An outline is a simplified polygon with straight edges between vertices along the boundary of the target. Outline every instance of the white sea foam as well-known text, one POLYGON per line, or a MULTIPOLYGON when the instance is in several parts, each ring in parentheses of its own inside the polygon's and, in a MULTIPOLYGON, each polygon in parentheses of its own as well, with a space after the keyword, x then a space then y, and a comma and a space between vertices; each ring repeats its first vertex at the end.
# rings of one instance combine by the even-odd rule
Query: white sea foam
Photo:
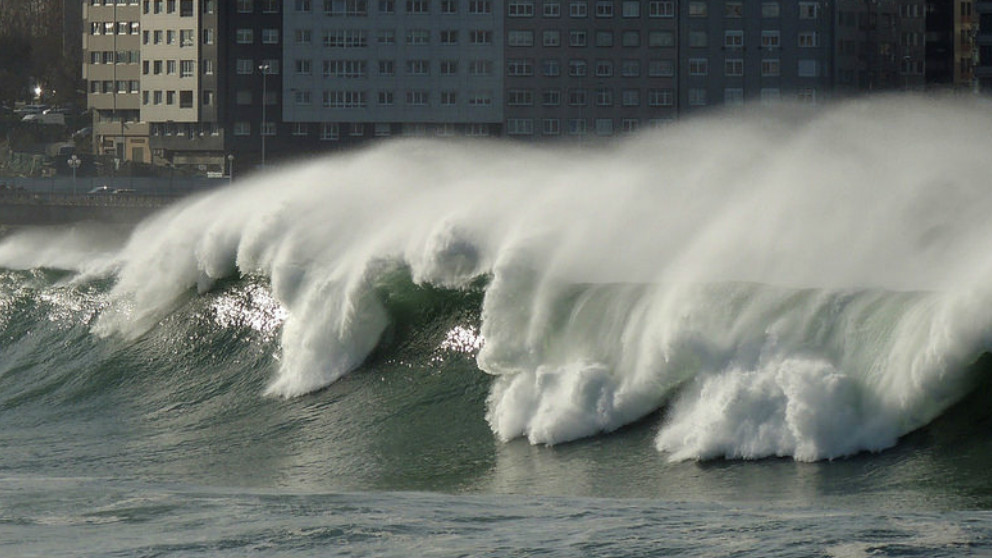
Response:
POLYGON ((487 418, 500 439, 525 437, 534 443, 558 443, 615 429, 671 403, 656 445, 675 459, 785 455, 808 461, 879 449, 932 419, 969 389, 962 370, 990 345, 992 198, 989 193, 992 111, 981 101, 893 97, 854 102, 811 113, 797 107, 702 117, 597 147, 549 147, 482 141, 401 140, 264 173, 241 183, 185 202, 143 224, 115 257, 118 279, 112 296, 132 302, 134 311, 103 314, 96 331, 134 336, 153 326, 193 288, 203 291, 234 273, 269 276, 274 296, 287 312, 281 338, 283 357, 269 393, 291 396, 318 389, 361 365, 390 319, 374 293, 376 281, 396 265, 408 266, 415 281, 458 288, 481 274, 491 278, 484 300, 479 366, 495 376, 487 418))

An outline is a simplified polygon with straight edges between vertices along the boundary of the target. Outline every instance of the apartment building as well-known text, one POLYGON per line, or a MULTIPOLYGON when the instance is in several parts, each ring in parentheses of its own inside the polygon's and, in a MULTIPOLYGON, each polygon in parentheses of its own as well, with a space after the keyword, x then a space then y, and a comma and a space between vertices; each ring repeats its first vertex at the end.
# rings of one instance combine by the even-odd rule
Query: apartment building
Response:
POLYGON ((974 13, 978 20, 978 24, 974 42, 978 52, 976 65, 973 69, 973 74, 979 91, 985 93, 992 92, 992 0, 975 0, 973 7, 974 13))
POLYGON ((93 114, 93 151, 98 154, 112 156, 121 161, 151 162, 151 155, 148 143, 149 125, 140 117, 141 107, 141 8, 138 0, 87 0, 83 5, 84 31, 83 38, 83 76, 87 84, 87 103, 93 114))
POLYGON ((222 169, 225 148, 223 129, 219 121, 218 102, 218 0, 141 0, 141 120, 149 124, 153 163, 181 166, 202 165, 222 169))
POLYGON ((683 28, 680 41, 680 103, 685 114, 711 105, 738 105, 755 102, 769 105, 787 100, 814 104, 826 100, 831 93, 832 73, 832 12, 826 9, 823 3, 815 1, 742 1, 708 2, 704 0, 681 2, 680 20, 683 28))
POLYGON ((327 146, 370 138, 397 135, 498 135, 502 122, 502 1, 494 0, 295 0, 286 3, 284 18, 283 74, 281 84, 283 121, 290 126, 291 142, 327 146))
POLYGON ((520 138, 610 136, 635 130, 643 124, 674 120, 678 111, 676 100, 677 34, 675 2, 670 0, 507 0, 505 15, 505 135, 520 138))
POLYGON ((292 137, 282 121, 282 81, 285 76, 283 53, 285 38, 283 19, 285 8, 293 3, 279 0, 236 0, 223 2, 226 6, 220 23, 225 40, 221 54, 222 61, 221 92, 223 120, 227 135, 227 150, 238 154, 239 159, 264 164, 265 156, 289 150, 293 147, 286 141, 292 137))

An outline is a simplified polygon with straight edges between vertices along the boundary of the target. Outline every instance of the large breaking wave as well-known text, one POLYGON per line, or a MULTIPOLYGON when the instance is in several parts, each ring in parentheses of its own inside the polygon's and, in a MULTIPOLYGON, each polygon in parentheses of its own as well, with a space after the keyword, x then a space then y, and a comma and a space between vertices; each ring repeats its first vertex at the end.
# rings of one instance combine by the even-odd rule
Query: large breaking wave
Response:
POLYGON ((263 276, 285 316, 280 329, 281 359, 266 393, 290 397, 320 389, 359 367, 396 323, 392 284, 398 275, 431 288, 471 291, 483 283, 478 367, 494 376, 486 416, 497 437, 555 444, 614 430, 668 406, 655 444, 674 459, 791 457, 812 461, 890 447, 902 435, 926 424, 967 393, 975 380, 967 370, 992 342, 992 225, 989 189, 992 112, 983 105, 946 100, 884 98, 841 105, 810 114, 799 109, 717 115, 651 131, 609 145, 552 147, 489 142, 402 140, 269 172, 180 204, 141 224, 124 242, 78 243, 79 235, 16 234, 0 244, 0 265, 10 268, 59 267, 77 270, 77 281, 114 277, 111 301, 93 322, 94 333, 137 338, 161 322, 194 290, 206 293, 222 280, 242 276, 263 276))

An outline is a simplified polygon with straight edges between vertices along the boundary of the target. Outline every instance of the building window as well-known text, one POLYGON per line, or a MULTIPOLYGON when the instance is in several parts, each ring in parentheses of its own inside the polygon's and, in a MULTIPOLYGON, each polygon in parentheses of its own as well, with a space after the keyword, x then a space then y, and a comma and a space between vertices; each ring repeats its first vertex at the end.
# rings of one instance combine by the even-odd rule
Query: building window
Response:
POLYGON ((569 31, 569 46, 574 47, 583 47, 587 46, 587 32, 584 30, 578 30, 574 29, 569 31))
POLYGON ((639 77, 641 74, 641 65, 639 60, 633 59, 626 59, 621 62, 621 73, 622 77, 639 77))
POLYGON ((623 47, 631 48, 632 47, 640 47, 640 32, 635 30, 629 30, 627 31, 623 31, 621 37, 621 43, 623 47))
POLYGON ((708 46, 708 35, 706 31, 689 31, 689 46, 696 48, 704 48, 708 46))
POLYGON ((561 91, 557 89, 547 89, 542 92, 542 106, 559 106, 561 103, 561 91))
POLYGON ((295 11, 300 12, 308 12, 312 11, 312 4, 311 0, 295 0, 294 5, 295 11))
POLYGON ((474 15, 487 15, 492 13, 492 4, 491 0, 469 0, 469 4, 468 13, 474 15))
POLYGON ((675 13, 674 1, 670 0, 650 0, 648 3, 648 17, 655 18, 673 18, 675 13))
POLYGON ((493 62, 490 60, 469 60, 468 73, 469 75, 488 76, 493 74, 493 62))
POLYGON ((533 76, 533 61, 526 59, 511 59, 507 61, 507 76, 533 76))
POLYGON ((431 35, 430 30, 422 29, 415 29, 411 30, 408 30, 406 36, 406 44, 413 45, 424 45, 429 44, 431 35))
POLYGON ((368 15, 367 0, 324 0, 324 11, 326 15, 333 17, 364 17, 368 15))
POLYGON ((507 42, 508 46, 515 47, 526 47, 533 46, 534 40, 533 31, 516 30, 512 30, 508 32, 507 42))
POLYGON ((605 136, 609 136, 613 135, 613 120, 608 118, 597 118, 595 121, 595 131, 596 135, 605 136))
POLYGON ((390 76, 395 75, 395 60, 380 60, 378 63, 378 71, 379 75, 386 76, 390 76))
POLYGON ((708 58, 694 58, 689 60, 689 75, 694 76, 704 76, 708 74, 708 58))
POLYGON ((236 73, 240 75, 248 75, 254 73, 254 64, 252 59, 237 59, 236 64, 236 73))
POLYGON ((380 106, 390 106, 394 105, 394 91, 379 91, 377 95, 377 104, 380 106))
POLYGON ((166 60, 166 75, 175 75, 177 68, 177 60, 166 60))
POLYGON ((302 106, 308 106, 312 104, 312 95, 310 90, 295 90, 294 93, 294 104, 302 106))
POLYGON ((614 43, 614 36, 612 31, 595 31, 595 47, 612 47, 614 43))
POLYGON ((329 141, 338 140, 340 135, 338 123, 328 123, 326 122, 321 124, 321 130, 320 139, 324 141, 329 141))
POLYGON ((543 4, 543 8, 542 13, 543 17, 548 18, 557 18, 561 16, 560 3, 556 0, 546 0, 543 4))
POLYGON ((744 14, 743 6, 743 2, 739 1, 726 1, 725 4, 725 17, 730 18, 742 18, 744 14))
POLYGON ((202 40, 204 45, 210 45, 214 44, 214 29, 203 29, 202 40))
POLYGON ((674 96, 671 89, 647 89, 647 102, 648 106, 672 106, 674 101, 674 96))
POLYGON ((281 0, 263 0, 263 13, 279 13, 279 5, 281 0))
POLYGON ((597 106, 613 106, 613 90, 610 88, 600 88, 595 91, 596 100, 595 102, 597 106))
MULTIPOLYGON (((249 13, 253 12, 253 0, 237 0, 237 11, 240 13, 249 13)), ((157 4, 161 4, 158 1, 157 4)))
POLYGON ((440 60, 440 75, 457 75, 458 71, 458 60, 440 60))
POLYGON ((818 15, 818 3, 814 2, 799 2, 799 19, 817 19, 818 15))
POLYGON ((546 30, 542 32, 542 45, 545 47, 559 47, 561 44, 561 35, 559 30, 546 30))
POLYGON ((236 30, 236 42, 239 44, 249 44, 253 43, 253 29, 240 28, 236 30))
POLYGON ((180 77, 191 77, 195 75, 195 61, 191 60, 182 60, 180 63, 180 77))
POLYGON ((674 34, 669 31, 650 31, 648 37, 649 37, 648 46, 653 48, 668 47, 675 47, 675 41, 674 34))
POLYGON ((425 90, 413 90, 406 92, 406 104, 409 106, 429 106, 429 91, 425 90))
POLYGON ((302 122, 297 122, 293 124, 292 133, 293 136, 307 136, 309 133, 309 127, 308 123, 302 122))
POLYGON ((323 46, 330 48, 362 48, 367 47, 367 36, 365 30, 342 29, 325 31, 323 38, 323 46))
POLYGON ((441 106, 455 106, 457 103, 457 92, 448 90, 449 91, 442 91, 440 94, 440 102, 441 106))
POLYGON ((781 97, 779 88, 762 88, 760 91, 760 102, 765 105, 770 105, 777 104, 780 100, 781 97))
POLYGON ((584 1, 580 1, 572 0, 569 5, 569 16, 575 18, 583 18, 587 17, 587 3, 584 1))
POLYGON ((492 105, 492 92, 487 90, 483 90, 479 91, 473 91, 469 93, 468 100, 468 105, 476 107, 487 107, 492 105))
POLYGON ((780 75, 780 59, 762 59, 761 64, 761 75, 764 77, 776 77, 780 75))
POLYGON ((192 90, 184 90, 179 92, 179 104, 180 108, 193 108, 193 102, 194 96, 192 90))
POLYGON ((251 136, 251 126, 250 122, 244 121, 237 121, 234 125, 234 132, 233 132, 235 136, 251 136))
POLYGON ((412 14, 427 14, 430 12, 429 5, 430 7, 429 0, 406 0, 406 12, 412 14))
POLYGON ((597 0, 595 4, 595 17, 600 18, 610 18, 614 17, 614 4, 612 0, 597 0))
POLYGON ((640 106, 640 90, 636 89, 624 89, 621 96, 622 98, 622 105, 626 107, 635 107, 640 106))
POLYGON ((406 73, 410 75, 417 75, 424 76, 430 74, 430 60, 408 60, 406 63, 406 73))
POLYGON ((571 135, 585 135, 587 131, 587 124, 585 119, 578 118, 568 119, 568 133, 571 135))
POLYGON ((587 75, 587 64, 585 60, 579 59, 571 59, 568 63, 569 70, 568 75, 571 77, 583 77, 587 75))
POLYGON ((670 77, 674 76, 674 62, 670 60, 648 60, 648 77, 670 77))
POLYGON ((442 14, 450 15, 458 13, 458 0, 441 0, 440 9, 442 14))
POLYGON ((780 4, 776 1, 767 1, 761 3, 761 12, 763 18, 778 18, 780 15, 780 4))
POLYGON ((262 44, 279 44, 279 29, 262 29, 262 44))
POLYGON ((704 0, 691 0, 688 5, 688 13, 689 17, 705 17, 708 15, 707 4, 704 0))
POLYGON ((688 91, 688 102, 690 106, 703 106, 707 104, 707 90, 700 88, 690 88, 688 91))
POLYGON ((534 13, 534 0, 509 0, 507 7, 507 13, 508 17, 533 17, 534 13))
POLYGON ((507 120, 507 135, 533 135, 534 131, 533 124, 533 119, 512 118, 507 120))
POLYGON ((542 59, 542 65, 543 75, 547 77, 555 77, 559 76, 561 72, 560 68, 560 64, 559 60, 555 59, 542 59))
POLYGON ((458 30, 443 30, 439 32, 440 42, 443 45, 453 45, 458 43, 458 30))
POLYGON ((817 36, 816 32, 812 31, 805 31, 798 34, 798 46, 801 48, 812 48, 818 46, 817 41, 817 36))
POLYGON ((736 77, 743 76, 744 63, 743 59, 725 59, 725 75, 727 76, 736 77))
POLYGON ((511 89, 507 91, 506 102, 508 106, 533 106, 533 91, 528 89, 511 89))
POLYGON ((761 45, 762 49, 772 49, 780 47, 780 31, 776 30, 763 30, 761 34, 761 45))
POLYGON ((587 106, 587 91, 584 89, 580 89, 570 89, 568 92, 568 104, 571 106, 587 106))
POLYGON ((613 62, 610 60, 597 60, 595 64, 595 73, 596 77, 613 77, 613 62))
POLYGON ((350 79, 367 77, 367 62, 364 60, 326 60, 322 62, 323 77, 340 78, 350 79))
POLYGON ((744 32, 741 30, 729 30, 725 31, 724 46, 727 49, 737 50, 744 48, 744 32))
POLYGON ((396 37, 395 30, 390 29, 388 30, 381 30, 377 31, 376 36, 376 40, 378 44, 391 45, 396 43, 396 37))
POLYGON ((545 135, 560 135, 561 131, 560 124, 560 119, 551 118, 547 119, 542 119, 542 133, 545 135))
POLYGON ((728 106, 742 106, 744 103, 744 90, 740 88, 728 88, 724 90, 724 104, 728 106))
POLYGON ((276 136, 276 126, 275 122, 270 121, 266 121, 261 123, 261 135, 266 136, 276 136))
POLYGON ((312 75, 312 60, 308 59, 296 59, 295 62, 295 73, 298 75, 312 75))
POLYGON ((363 108, 367 108, 367 95, 365 91, 323 91, 323 104, 324 108, 340 109, 363 108))
MULTIPOLYGON (((492 31, 484 30, 474 30, 469 32, 470 44, 479 45, 488 45, 492 44, 492 31)), ((511 42, 510 46, 522 46, 511 43, 516 32, 511 31, 511 42)), ((531 44, 533 41, 533 32, 519 32, 522 33, 529 33, 531 44)), ((517 39, 521 39, 521 37, 517 37, 517 39)))
POLYGON ((298 44, 308 44, 312 42, 312 29, 296 29, 294 33, 295 42, 298 44))
POLYGON ((798 61, 798 77, 819 77, 819 66, 817 60, 811 59, 802 59, 798 61))

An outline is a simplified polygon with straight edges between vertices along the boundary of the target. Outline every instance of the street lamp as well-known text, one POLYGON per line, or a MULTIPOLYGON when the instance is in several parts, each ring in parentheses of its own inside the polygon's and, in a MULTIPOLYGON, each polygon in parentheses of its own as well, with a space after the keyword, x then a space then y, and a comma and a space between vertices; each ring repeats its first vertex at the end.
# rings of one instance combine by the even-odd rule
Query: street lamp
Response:
POLYGON ((37 85, 34 89, 35 96, 39 104, 41 100, 41 96, 43 91, 41 86, 37 85))
POLYGON ((73 195, 75 196, 77 193, 77 182, 76 178, 77 174, 77 170, 81 164, 81 161, 74 153, 67 161, 68 166, 72 169, 73 183, 73 195))
POLYGON ((266 137, 266 102, 267 90, 266 85, 267 81, 266 77, 270 68, 270 64, 263 64, 258 67, 262 74, 263 87, 262 104, 262 119, 260 131, 261 135, 261 166, 265 168, 266 151, 265 147, 266 137))
POLYGON ((233 154, 228 154, 227 157, 228 165, 229 169, 228 173, 229 179, 229 183, 233 185, 234 167, 234 158, 235 158, 233 154))

